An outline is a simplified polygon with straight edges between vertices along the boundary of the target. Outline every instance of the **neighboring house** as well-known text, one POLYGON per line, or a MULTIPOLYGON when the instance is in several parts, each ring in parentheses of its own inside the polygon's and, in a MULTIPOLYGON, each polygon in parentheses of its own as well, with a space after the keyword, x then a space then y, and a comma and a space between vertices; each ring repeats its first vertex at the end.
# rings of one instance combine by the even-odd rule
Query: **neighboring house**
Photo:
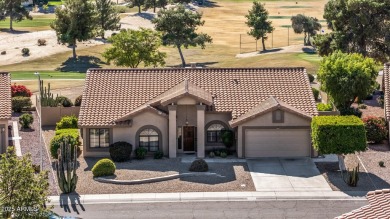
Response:
POLYGON ((144 147, 150 152, 161 150, 172 159, 180 153, 197 153, 197 157, 205 157, 205 153, 214 148, 223 147, 220 137, 221 129, 232 129, 235 134, 235 147, 238 157, 307 157, 315 155, 311 145, 310 128, 311 119, 318 114, 307 74, 305 68, 217 68, 155 69, 90 69, 87 73, 79 119, 79 126, 83 134, 83 156, 108 156, 108 145, 114 142, 125 141, 132 144, 133 148, 144 147))
POLYGON ((390 218, 390 189, 382 189, 384 190, 379 190, 368 192, 366 196, 367 199, 369 204, 358 209, 352 211, 348 213, 342 215, 338 217, 335 218, 338 219, 353 219, 370 218, 375 219, 373 218, 381 219, 390 218))
POLYGON ((0 72, 0 153, 4 153, 6 151, 8 144, 8 122, 11 118, 12 114, 11 103, 11 84, 10 73, 0 72))
MULTIPOLYGON (((386 121, 390 124, 390 88, 390 63, 388 63, 384 65, 383 76, 382 85, 382 89, 384 92, 384 112, 386 121)), ((389 133, 389 138, 390 136, 390 131, 389 133)))

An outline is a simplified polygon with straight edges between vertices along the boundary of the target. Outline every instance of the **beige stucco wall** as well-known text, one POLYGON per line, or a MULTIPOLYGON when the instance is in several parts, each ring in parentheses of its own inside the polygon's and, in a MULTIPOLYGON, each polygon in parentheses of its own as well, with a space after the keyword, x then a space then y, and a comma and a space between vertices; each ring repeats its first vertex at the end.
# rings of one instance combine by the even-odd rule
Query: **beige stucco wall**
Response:
MULTIPOLYGON (((144 112, 140 114, 133 118, 133 122, 131 127, 116 127, 112 128, 112 142, 123 141, 130 142, 133 146, 133 150, 138 147, 138 143, 136 140, 136 134, 138 130, 144 126, 148 126, 148 125, 157 127, 160 131, 162 136, 161 145, 162 143, 162 148, 164 155, 168 155, 168 117, 164 117, 155 113, 149 112, 144 112)), ((84 142, 83 146, 84 156, 109 156, 109 152, 88 151, 87 144, 86 140, 88 136, 87 130, 84 130, 84 142)))
POLYGON ((220 113, 210 112, 206 112, 205 119, 205 125, 206 125, 210 122, 216 120, 224 122, 230 129, 229 122, 231 119, 231 113, 220 113))
POLYGON ((185 126, 186 118, 188 119, 188 126, 197 126, 197 115, 196 106, 194 105, 179 105, 178 104, 176 112, 178 114, 176 115, 177 121, 176 125, 179 126, 185 126))
POLYGON ((8 120, 6 120, 2 119, 1 121, 0 119, 0 153, 4 153, 5 152, 8 145, 8 120), (2 133, 1 128, 4 127, 4 133, 2 133))
POLYGON ((284 123, 273 123, 272 120, 272 112, 267 113, 263 115, 257 117, 244 123, 239 125, 238 127, 237 146, 237 153, 238 157, 243 157, 242 151, 243 143, 243 134, 242 127, 245 126, 298 126, 310 126, 311 120, 309 120, 300 116, 284 111, 284 123))
POLYGON ((72 106, 74 107, 41 107, 42 115, 42 126, 52 125, 56 125, 56 123, 60 121, 63 116, 67 116, 74 115, 77 117, 79 116, 80 107, 72 106))

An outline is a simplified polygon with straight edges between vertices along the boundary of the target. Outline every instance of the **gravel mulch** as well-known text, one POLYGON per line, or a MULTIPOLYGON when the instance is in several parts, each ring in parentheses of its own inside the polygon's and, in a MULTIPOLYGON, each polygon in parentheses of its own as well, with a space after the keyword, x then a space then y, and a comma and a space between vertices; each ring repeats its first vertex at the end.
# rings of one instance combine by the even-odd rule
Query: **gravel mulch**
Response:
MULTIPOLYGON (((32 125, 31 124, 31 129, 22 129, 18 123, 19 130, 19 134, 22 139, 20 141, 22 154, 31 154, 32 162, 33 164, 40 165, 41 160, 40 158, 39 135, 39 119, 36 112, 29 112, 33 115, 34 121, 32 125)), ((57 191, 51 164, 48 157, 45 147, 43 147, 44 143, 42 138, 43 156, 43 170, 49 171, 49 180, 50 186, 49 190, 51 195, 57 195, 57 191)), ((13 113, 12 118, 13 121, 19 121, 19 116, 24 113, 13 113)))
MULTIPOLYGON (((377 95, 373 95, 373 99, 371 100, 364 100, 364 104, 368 107, 365 109, 360 109, 362 112, 362 118, 369 116, 375 116, 384 118, 384 110, 378 103, 376 99, 381 95, 375 94, 377 95)), ((351 106, 355 107, 358 107, 358 104, 355 103, 351 106)))

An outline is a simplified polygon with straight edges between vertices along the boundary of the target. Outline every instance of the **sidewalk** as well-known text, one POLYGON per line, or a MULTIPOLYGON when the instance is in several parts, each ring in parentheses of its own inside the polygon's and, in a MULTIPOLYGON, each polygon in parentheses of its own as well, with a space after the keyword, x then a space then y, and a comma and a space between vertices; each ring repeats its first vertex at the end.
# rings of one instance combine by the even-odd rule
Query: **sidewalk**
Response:
POLYGON ((187 202, 218 201, 247 201, 276 200, 366 200, 365 196, 367 192, 363 191, 351 192, 349 195, 338 191, 319 191, 315 192, 311 191, 309 192, 202 192, 180 193, 145 193, 123 194, 111 194, 89 195, 73 195, 51 196, 48 198, 51 200, 50 204, 54 205, 58 205, 70 203, 75 204, 93 204, 116 203, 134 203, 157 202, 187 202))

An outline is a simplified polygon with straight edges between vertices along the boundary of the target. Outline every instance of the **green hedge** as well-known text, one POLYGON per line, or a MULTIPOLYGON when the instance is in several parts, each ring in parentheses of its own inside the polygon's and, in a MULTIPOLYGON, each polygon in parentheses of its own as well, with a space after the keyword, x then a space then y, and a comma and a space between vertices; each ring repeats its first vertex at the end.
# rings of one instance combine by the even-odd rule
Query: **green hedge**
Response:
POLYGON ((357 151, 364 151, 366 148, 366 132, 362 120, 355 116, 317 116, 312 119, 311 127, 312 131, 312 138, 313 146, 315 150, 322 154, 346 154, 353 153, 357 151))
POLYGON ((318 103, 317 106, 317 110, 320 111, 332 111, 333 109, 333 108, 332 104, 330 104, 318 103))
POLYGON ((100 160, 93 166, 92 171, 94 177, 107 176, 109 176, 114 175, 116 168, 116 167, 113 161, 112 161, 109 159, 105 158, 100 160))
POLYGON ((15 112, 22 112, 23 109, 26 109, 31 108, 32 104, 30 97, 15 96, 17 97, 12 97, 12 110, 15 112))
POLYGON ((81 144, 80 140, 80 136, 78 130, 79 129, 62 129, 60 130, 56 130, 56 134, 50 142, 50 152, 52 157, 54 158, 58 158, 58 152, 57 154, 58 148, 59 148, 61 143, 64 142, 64 138, 66 137, 70 140, 70 144, 75 148, 77 149, 81 144))
POLYGON ((62 117, 60 121, 57 123, 56 124, 56 130, 65 129, 77 129, 78 127, 78 118, 76 116, 72 115, 73 116, 66 116, 62 117))

